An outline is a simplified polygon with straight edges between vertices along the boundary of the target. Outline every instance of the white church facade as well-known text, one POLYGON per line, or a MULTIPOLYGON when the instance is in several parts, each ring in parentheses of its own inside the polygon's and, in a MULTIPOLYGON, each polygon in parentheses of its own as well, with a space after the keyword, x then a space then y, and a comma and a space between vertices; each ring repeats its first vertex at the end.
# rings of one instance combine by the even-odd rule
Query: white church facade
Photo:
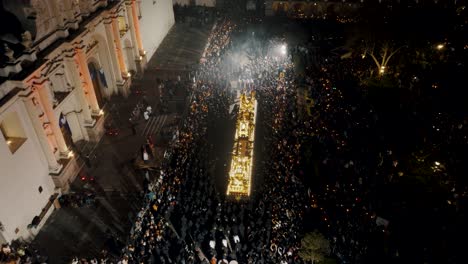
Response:
POLYGON ((57 204, 56 199, 69 188, 80 169, 73 148, 74 144, 79 141, 97 142, 103 135, 106 116, 106 106, 113 95, 128 97, 133 76, 143 73, 147 63, 174 23, 172 0, 21 0, 3 0, 0 4, 0 16, 5 29, 0 32, 0 242, 9 242, 17 238, 29 239, 35 236, 57 204))

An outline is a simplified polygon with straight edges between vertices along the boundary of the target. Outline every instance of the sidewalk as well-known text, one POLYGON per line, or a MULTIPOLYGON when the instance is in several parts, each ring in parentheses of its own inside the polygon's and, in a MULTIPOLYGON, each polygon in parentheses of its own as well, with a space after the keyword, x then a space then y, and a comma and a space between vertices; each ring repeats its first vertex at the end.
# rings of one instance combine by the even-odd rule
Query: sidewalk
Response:
POLYGON ((166 144, 161 135, 162 130, 175 122, 186 97, 185 91, 176 91, 172 98, 167 98, 169 106, 169 113, 161 114, 157 113, 160 95, 158 88, 158 80, 177 79, 177 76, 186 77, 190 68, 198 62, 208 37, 209 27, 201 29, 197 28, 190 28, 182 24, 176 24, 171 30, 159 47, 156 53, 150 60, 142 78, 133 80, 132 92, 128 98, 116 97, 112 98, 106 106, 107 122, 112 121, 119 132, 116 136, 104 135, 100 142, 94 146, 88 143, 87 150, 92 150, 89 163, 84 163, 81 173, 72 184, 71 192, 82 192, 86 190, 91 190, 96 193, 96 206, 76 208, 65 207, 55 210, 33 242, 39 250, 50 257, 49 263, 68 263, 72 256, 85 257, 98 257, 101 249, 105 248, 109 250, 113 237, 125 242, 137 212, 142 203, 141 195, 144 175, 141 171, 135 170, 132 161, 136 156, 141 145, 145 142, 146 136, 152 136, 158 151, 164 151, 166 144), (146 122, 143 117, 137 122, 135 136, 128 120, 135 105, 144 99, 152 107, 154 115, 146 122), (94 182, 89 181, 93 178, 94 182))

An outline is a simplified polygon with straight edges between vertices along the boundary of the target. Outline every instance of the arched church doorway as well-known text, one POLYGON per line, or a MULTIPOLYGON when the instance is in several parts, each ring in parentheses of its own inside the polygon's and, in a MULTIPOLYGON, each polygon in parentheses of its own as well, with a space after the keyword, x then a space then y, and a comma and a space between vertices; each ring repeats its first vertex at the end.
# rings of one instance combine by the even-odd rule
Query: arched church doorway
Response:
POLYGON ((103 93, 104 89, 107 89, 107 81, 104 72, 105 71, 94 62, 88 62, 88 67, 93 85, 98 103, 100 108, 104 107, 105 101, 105 97, 104 99, 103 93))
POLYGON ((72 132, 65 115, 64 116, 62 112, 60 115, 59 124, 59 126, 63 135, 65 142, 68 147, 70 147, 74 146, 74 143, 72 137, 72 132))

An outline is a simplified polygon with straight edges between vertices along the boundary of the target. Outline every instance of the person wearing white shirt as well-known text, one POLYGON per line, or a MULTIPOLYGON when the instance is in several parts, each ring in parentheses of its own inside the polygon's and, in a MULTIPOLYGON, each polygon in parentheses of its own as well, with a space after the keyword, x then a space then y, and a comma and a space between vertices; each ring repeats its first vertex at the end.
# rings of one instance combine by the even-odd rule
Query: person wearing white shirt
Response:
POLYGON ((149 156, 146 150, 144 150, 143 153, 143 160, 146 164, 148 162, 149 158, 149 156))

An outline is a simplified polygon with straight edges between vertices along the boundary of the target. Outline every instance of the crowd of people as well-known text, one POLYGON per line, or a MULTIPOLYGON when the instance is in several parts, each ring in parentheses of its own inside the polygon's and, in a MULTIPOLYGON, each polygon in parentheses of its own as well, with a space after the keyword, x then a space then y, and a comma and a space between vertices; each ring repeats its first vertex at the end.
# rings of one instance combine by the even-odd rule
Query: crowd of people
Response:
POLYGON ((14 243, 8 244, 2 244, 0 254, 0 263, 25 263, 29 264, 36 263, 47 263, 48 258, 40 254, 39 251, 30 245, 16 241, 12 242, 14 243))
MULTIPOLYGON (((202 209, 195 210, 198 202, 204 201, 200 197, 190 203, 185 201, 188 191, 195 195, 195 190, 189 188, 195 184, 205 183, 203 188, 207 188, 207 182, 197 178, 203 175, 202 163, 206 161, 202 156, 206 147, 203 143, 203 136, 206 132, 208 124, 208 111, 212 100, 218 100, 221 96, 215 89, 223 84, 214 76, 207 76, 211 71, 200 71, 195 83, 188 87, 191 92, 191 100, 188 112, 184 120, 184 124, 177 133, 171 148, 166 155, 166 160, 157 182, 148 184, 148 205, 141 210, 132 232, 131 241, 124 250, 124 261, 144 263, 193 263, 201 250, 203 240, 199 239, 201 235, 196 227, 200 227, 202 220, 208 218, 194 218, 191 214, 200 214, 202 209), (175 219, 178 221, 172 221, 175 215, 180 216, 175 219)), ((223 30, 226 35, 228 23, 219 23, 212 33, 212 38, 217 38, 207 46, 207 60, 204 67, 216 67, 211 58, 212 51, 216 50, 217 55, 227 43, 218 37, 223 30)), ((201 186, 197 186, 197 192, 199 196, 201 186)), ((205 189, 203 194, 209 194, 209 190, 205 189)))
MULTIPOLYGON (((387 224, 386 219, 382 225, 377 225, 377 217, 373 208, 372 198, 369 192, 371 185, 375 187, 377 183, 377 178, 374 173, 386 173, 393 168, 394 157, 391 150, 384 145, 376 146, 366 143, 367 131, 371 127, 375 126, 376 119, 372 109, 366 108, 365 104, 359 101, 351 103, 346 99, 343 91, 349 87, 339 87, 338 81, 343 79, 343 75, 360 74, 355 72, 356 68, 339 67, 343 64, 339 56, 321 51, 313 60, 307 61, 304 77, 299 80, 305 89, 301 91, 307 98, 299 110, 301 114, 301 124, 297 129, 303 153, 307 153, 308 148, 312 147, 313 157, 302 157, 311 165, 315 166, 318 180, 314 182, 318 185, 308 190, 308 200, 312 211, 319 215, 320 223, 314 226, 323 232, 331 243, 331 251, 342 263, 358 263, 363 262, 374 235, 381 236, 387 224), (380 156, 373 154, 380 152, 380 156)), ((370 143, 372 138, 367 138, 370 143)))
MULTIPOLYGON (((88 261, 94 263, 232 263, 281 263, 305 263, 298 255, 304 233, 317 228, 330 242, 331 254, 342 263, 363 263, 376 246, 375 241, 384 241, 393 222, 377 210, 375 186, 392 183, 405 173, 398 151, 375 130, 381 117, 372 106, 360 99, 350 98, 343 80, 352 79, 359 85, 368 67, 358 63, 356 59, 344 60, 331 52, 332 48, 309 43, 289 48, 282 36, 258 35, 246 29, 250 21, 244 20, 218 19, 211 32, 200 63, 187 82, 178 79, 159 86, 161 97, 172 97, 182 84, 189 92, 188 106, 180 125, 171 140, 155 180, 151 180, 147 171, 144 184, 145 202, 137 216, 128 240, 122 250, 114 254, 104 251, 102 257, 88 261), (226 196, 215 184, 216 174, 212 171, 214 146, 207 138, 208 131, 216 131, 216 124, 230 121, 230 106, 236 103, 236 91, 254 91, 258 102, 257 126, 261 128, 262 145, 257 146, 253 191, 249 199, 236 200, 226 196), (301 75, 293 62, 295 57, 301 57, 301 75)), ((434 129, 446 129, 450 139, 435 131, 432 137, 446 144, 467 137, 463 134, 466 124, 448 123, 441 113, 434 121, 434 129)), ((454 200, 466 195, 466 189, 451 185, 454 200)), ((388 255, 398 256, 398 249, 390 246, 388 255)), ((2 260, 11 255, 7 249, 2 248, 2 260)), ((73 263, 89 263, 84 259, 74 259, 73 263)), ((145 146, 153 146, 150 137, 145 146)), ((151 152, 144 147, 141 154, 151 152)), ((434 170, 444 168, 439 163, 434 170)))
MULTIPOLYGON (((312 37, 309 43, 292 48, 292 53, 303 62, 303 75, 297 78, 301 88, 297 90, 301 120, 296 132, 300 139, 303 159, 313 168, 308 171, 316 176, 308 195, 313 212, 320 216, 319 228, 331 242, 332 253, 343 263, 357 263, 368 261, 372 254, 382 251, 384 241, 392 241, 391 233, 399 232, 391 220, 403 221, 396 216, 389 213, 391 206, 381 206, 388 198, 375 193, 384 186, 396 186, 404 176, 413 173, 410 163, 415 163, 419 174, 427 167, 428 178, 436 175, 441 187, 454 193, 448 197, 463 197, 465 189, 455 184, 454 177, 447 172, 447 167, 457 167, 454 157, 437 154, 444 149, 448 151, 449 146, 463 142, 462 136, 464 127, 464 122, 434 109, 423 109, 415 102, 395 101, 394 109, 388 101, 396 99, 388 98, 385 106, 377 105, 366 96, 368 87, 362 80, 370 76, 373 65, 360 56, 342 59, 338 54, 332 52, 334 43, 323 43, 312 37), (413 121, 406 134, 394 134, 399 126, 405 126, 413 121), (412 142, 412 129, 420 130, 416 140, 412 142), (408 152, 418 148, 425 149, 415 153, 409 157, 408 152), (361 94, 356 96, 357 87, 361 94)), ((395 74, 399 88, 430 83, 429 79, 421 82, 416 76, 406 80, 395 74)), ((398 245, 388 246, 387 257, 396 258, 400 255, 398 245)), ((450 207, 454 201, 450 198, 448 204, 440 208, 450 207)), ((325 36, 326 39, 340 39, 336 36, 325 36)), ((424 102, 427 98, 418 98, 424 102)), ((393 203, 401 203, 400 199, 393 203)))
POLYGON ((323 64, 320 71, 308 72, 305 82, 310 96, 315 98, 314 115, 305 121, 298 113, 298 82, 290 56, 282 51, 285 41, 281 38, 262 38, 245 31, 245 25, 239 26, 228 19, 217 23, 212 31, 202 59, 192 84, 188 88, 191 93, 189 111, 168 152, 157 181, 145 183, 147 203, 141 210, 132 229, 130 241, 122 252, 122 263, 227 263, 232 260, 241 263, 301 263, 298 253, 304 228, 303 221, 308 207, 320 207, 327 228, 324 232, 332 243, 332 252, 341 258, 359 260, 366 250, 365 236, 375 225, 374 216, 366 206, 363 181, 358 161, 334 159, 338 153, 345 155, 349 131, 337 126, 349 123, 349 116, 355 109, 345 108, 340 90, 332 86, 333 73, 323 64), (233 201, 224 197, 223 192, 215 188, 214 177, 210 171, 211 161, 208 154, 214 149, 204 136, 216 120, 228 117, 229 105, 235 102, 231 85, 237 81, 237 89, 255 91, 259 105, 259 125, 264 127, 262 136, 265 141, 261 151, 262 160, 256 171, 255 177, 263 178, 264 184, 256 187, 251 199, 247 201, 233 201), (327 192, 309 191, 305 188, 303 170, 309 164, 302 164, 301 155, 302 147, 308 137, 314 137, 325 146, 323 166, 342 166, 343 176, 335 175, 336 184, 327 192), (225 67, 243 43, 236 43, 236 39, 246 39, 254 44, 239 57, 249 58, 242 65, 225 67), (345 174, 349 176, 351 170, 361 176, 341 182, 345 174), (368 225, 362 225, 363 216, 367 221, 368 225))
MULTIPOLYGON (((198 82, 193 91, 205 90, 206 111, 214 114, 215 118, 225 117, 233 98, 228 87, 256 91, 264 142, 262 161, 256 171, 256 177, 264 177, 265 184, 257 188, 251 202, 234 202, 225 199, 215 187, 209 171, 210 163, 206 154, 213 150, 207 141, 199 145, 195 160, 187 169, 192 181, 183 183, 180 199, 173 211, 175 227, 184 243, 191 240, 202 260, 235 260, 241 263, 301 263, 297 253, 301 246, 300 240, 304 232, 312 227, 320 230, 330 242, 332 255, 343 263, 357 263, 369 261, 371 255, 382 250, 383 244, 395 230, 391 216, 378 204, 381 200, 375 192, 377 186, 393 184, 407 172, 400 149, 379 130, 379 122, 384 116, 362 98, 350 96, 347 84, 366 88, 362 80, 370 74, 371 65, 363 63, 361 57, 344 60, 329 47, 297 47, 284 52, 285 40, 281 38, 263 38, 245 30, 245 25, 225 22, 216 27, 211 36, 197 76, 198 82), (289 54, 305 57, 305 71, 299 76, 289 54), (304 182, 309 181, 312 165, 315 169, 316 186, 306 188, 304 182), (319 215, 317 223, 304 223, 304 216, 311 213, 319 215), (305 157, 312 150, 312 160, 305 157)), ((434 131, 426 134, 428 140, 438 145, 463 141, 465 124, 438 112, 431 122, 434 131)), ((431 169, 440 176, 442 184, 452 192, 447 204, 457 204, 466 194, 466 189, 456 185, 445 170, 446 166, 437 161, 431 169)), ((391 245, 386 255, 398 259, 399 251, 398 246, 391 245)), ((399 83, 400 87, 415 85, 415 78, 399 83)), ((443 163, 454 166, 456 161, 450 159, 443 163)), ((415 113, 408 118, 416 119, 420 113, 415 113)), ((207 126, 199 135, 206 133, 207 126)))
MULTIPOLYGON (((170 151, 158 181, 148 184, 148 205, 142 209, 132 230, 131 242, 125 247, 123 261, 145 263, 229 263, 300 263, 296 253, 300 245, 300 235, 305 201, 305 189, 296 174, 298 162, 298 151, 297 138, 290 136, 288 122, 296 118, 293 110, 296 105, 290 103, 295 94, 288 88, 293 82, 293 68, 289 56, 277 57, 263 57, 266 51, 251 54, 250 61, 235 71, 226 72, 220 67, 225 61, 236 44, 231 38, 232 34, 246 34, 229 19, 217 23, 212 32, 193 84, 190 88, 191 96, 189 111, 170 151), (264 175, 265 185, 259 186, 250 200, 235 201, 224 196, 224 191, 216 188, 210 168, 213 162, 209 154, 214 148, 206 138, 208 129, 216 129, 212 124, 218 119, 228 118, 229 105, 236 101, 231 90, 231 81, 239 79, 239 75, 251 78, 249 85, 240 85, 242 89, 255 90, 259 101, 260 112, 265 114, 259 124, 266 127, 264 136, 268 147, 264 148, 265 157, 259 173, 264 175)), ((259 48, 268 50, 282 44, 280 39, 269 39, 259 48)))

